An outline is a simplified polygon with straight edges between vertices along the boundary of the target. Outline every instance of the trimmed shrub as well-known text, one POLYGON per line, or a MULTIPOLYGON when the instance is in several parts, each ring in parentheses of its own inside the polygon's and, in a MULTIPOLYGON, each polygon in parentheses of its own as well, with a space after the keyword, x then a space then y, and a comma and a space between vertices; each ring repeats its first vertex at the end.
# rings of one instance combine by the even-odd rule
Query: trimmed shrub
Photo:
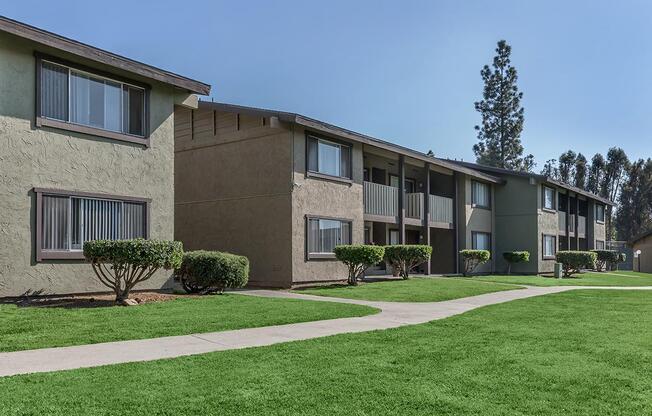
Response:
POLYGON ((202 292, 206 293, 216 291, 222 294, 225 288, 238 288, 247 285, 249 274, 249 261, 247 257, 223 252, 198 250, 187 252, 183 255, 183 259, 180 266, 176 271, 176 275, 180 280, 185 290, 192 293, 202 292))
POLYGON ((339 245, 334 248, 334 252, 337 259, 343 263, 348 267, 348 285, 357 285, 358 278, 360 278, 367 268, 382 261, 385 253, 385 248, 381 246, 371 245, 339 245))
POLYGON ((116 302, 124 303, 128 299, 130 290, 137 284, 150 278, 157 270, 162 268, 167 270, 177 268, 181 263, 183 252, 182 243, 177 241, 155 240, 146 240, 141 238, 128 240, 98 240, 85 242, 83 250, 85 258, 90 262, 97 277, 101 283, 114 291, 116 295, 116 302))
POLYGON ((390 245, 385 247, 385 259, 390 265, 398 270, 400 276, 404 279, 408 279, 410 271, 416 266, 430 260, 432 253, 432 247, 427 245, 390 245))
POLYGON ((619 252, 612 250, 590 250, 596 254, 595 269, 599 272, 609 269, 613 265, 618 264, 619 252))
POLYGON ((508 264, 507 275, 511 274, 511 268, 512 264, 520 263, 529 262, 530 254, 528 251, 513 251, 509 252, 504 252, 503 257, 508 264))
POLYGON ((593 268, 597 258, 597 254, 595 252, 587 251, 558 251, 556 254, 556 260, 558 263, 562 263, 564 277, 569 277, 574 273, 578 273, 583 268, 593 268))
POLYGON ((487 262, 491 257, 491 253, 487 250, 478 250, 466 249, 460 251, 460 256, 462 257, 464 264, 464 276, 467 276, 473 272, 478 266, 487 262))

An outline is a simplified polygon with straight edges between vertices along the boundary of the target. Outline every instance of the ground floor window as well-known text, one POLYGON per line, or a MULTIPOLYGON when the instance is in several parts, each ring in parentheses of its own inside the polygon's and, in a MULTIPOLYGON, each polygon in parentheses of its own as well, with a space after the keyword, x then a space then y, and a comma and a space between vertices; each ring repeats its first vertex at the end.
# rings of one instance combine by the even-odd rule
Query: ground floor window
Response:
POLYGON ((556 253, 556 236, 552 235, 543 235, 543 258, 546 259, 554 258, 556 253))
POLYGON ((484 250, 491 251, 491 234, 484 232, 472 232, 472 249, 479 250, 484 250))
POLYGON ((332 257, 335 246, 347 244, 351 244, 351 228, 352 222, 348 220, 313 217, 309 217, 307 221, 307 245, 309 258, 332 257))
POLYGON ((398 245, 400 242, 399 234, 399 230, 389 230, 389 245, 398 245))
POLYGON ((595 248, 598 250, 604 250, 605 248, 605 242, 602 240, 596 240, 595 248))
POLYGON ((45 259, 70 258, 82 258, 83 245, 87 241, 106 239, 113 240, 139 238, 146 238, 148 233, 147 226, 147 200, 134 198, 126 199, 115 197, 76 193, 69 193, 58 191, 36 190, 37 198, 37 234, 38 260, 45 259))

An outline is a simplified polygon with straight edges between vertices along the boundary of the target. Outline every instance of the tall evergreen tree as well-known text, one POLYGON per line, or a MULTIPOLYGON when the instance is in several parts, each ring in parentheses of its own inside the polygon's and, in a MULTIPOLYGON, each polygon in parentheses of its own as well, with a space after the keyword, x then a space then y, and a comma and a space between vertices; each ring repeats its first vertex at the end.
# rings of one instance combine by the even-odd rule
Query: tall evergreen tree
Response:
POLYGON ((647 161, 641 159, 632 163, 627 170, 627 178, 623 183, 621 192, 619 198, 619 203, 615 219, 614 221, 618 239, 628 241, 636 235, 652 227, 652 160, 647 158, 647 161))
MULTIPOLYGON (((629 167, 629 160, 623 149, 614 147, 609 149, 604 170, 604 174, 600 188, 600 195, 612 201, 616 201, 619 194, 621 182, 629 167)), ((612 223, 613 206, 608 205, 606 208, 606 228, 607 238, 615 238, 615 229, 612 223)))
POLYGON ((605 168, 605 162, 604 158, 601 154, 597 153, 593 157, 591 161, 586 189, 586 190, 595 194, 599 194, 601 185, 603 181, 604 174, 605 168))
POLYGON ((524 109, 520 104, 523 94, 518 90, 517 83, 518 78, 516 69, 512 66, 510 58, 511 48, 504 39, 497 43, 496 55, 493 59, 492 67, 485 65, 481 71, 481 75, 484 82, 483 99, 475 103, 475 110, 481 113, 482 120, 480 125, 474 126, 478 133, 478 141, 473 148, 478 163, 489 166, 520 170, 530 170, 534 167, 533 156, 529 154, 524 160, 523 155, 524 150, 520 138, 523 129, 524 117, 524 109))
POLYGON ((575 167, 574 186, 581 189, 584 189, 586 185, 587 169, 587 159, 582 153, 578 153, 575 162, 575 167))
POLYGON ((574 179, 576 158, 577 156, 575 152, 571 150, 568 150, 560 155, 559 160, 559 176, 561 181, 568 184, 572 184, 574 179))
POLYGON ((541 170, 541 174, 547 177, 555 180, 559 179, 559 171, 556 165, 557 165, 557 160, 555 159, 549 159, 544 165, 543 169, 541 170))

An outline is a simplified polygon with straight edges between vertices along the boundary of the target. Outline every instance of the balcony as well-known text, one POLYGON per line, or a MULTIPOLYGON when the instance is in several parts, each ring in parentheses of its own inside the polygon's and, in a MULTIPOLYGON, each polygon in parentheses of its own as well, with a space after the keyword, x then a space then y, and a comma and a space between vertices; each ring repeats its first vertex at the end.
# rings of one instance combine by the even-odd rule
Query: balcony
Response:
MULTIPOLYGON (((394 223, 398 223, 399 214, 398 209, 399 188, 388 186, 365 181, 363 184, 364 200, 364 212, 367 220, 394 223)), ((431 226, 442 228, 452 228, 453 220, 453 199, 434 195, 429 195, 429 203, 430 209, 429 222, 431 226)), ((405 223, 412 225, 423 225, 424 215, 425 217, 424 193, 406 193, 404 197, 405 217, 405 223)))
MULTIPOLYGON (((579 237, 584 238, 586 235, 586 226, 587 222, 585 216, 577 216, 577 220, 578 230, 579 237)), ((566 212, 560 211, 558 213, 558 221, 559 231, 561 235, 565 235, 566 231, 566 212)), ((576 215, 572 214, 568 216, 569 220, 569 236, 575 236, 576 222, 576 215)))

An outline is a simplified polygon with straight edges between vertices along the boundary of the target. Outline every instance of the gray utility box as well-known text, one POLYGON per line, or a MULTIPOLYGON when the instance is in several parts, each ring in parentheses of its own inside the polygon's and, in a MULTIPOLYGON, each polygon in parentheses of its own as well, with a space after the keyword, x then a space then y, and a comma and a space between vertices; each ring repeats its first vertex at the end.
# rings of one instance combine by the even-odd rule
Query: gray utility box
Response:
POLYGON ((562 278, 562 264, 560 263, 555 263, 554 266, 554 277, 557 278, 562 278))

